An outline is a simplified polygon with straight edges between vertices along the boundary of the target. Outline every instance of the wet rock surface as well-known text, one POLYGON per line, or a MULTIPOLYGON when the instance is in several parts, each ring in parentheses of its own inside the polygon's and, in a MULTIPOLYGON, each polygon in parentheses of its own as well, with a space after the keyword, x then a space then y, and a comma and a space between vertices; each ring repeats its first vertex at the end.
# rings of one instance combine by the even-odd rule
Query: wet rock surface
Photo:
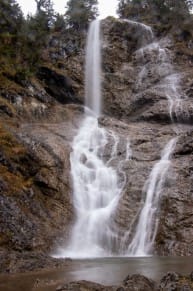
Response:
MULTIPOLYGON (((191 93, 192 83, 192 70, 187 61, 182 64, 175 53, 175 44, 171 38, 159 39, 153 38, 151 32, 145 28, 147 34, 143 40, 143 44, 139 43, 138 33, 142 28, 144 32, 144 27, 138 27, 133 23, 108 19, 102 22, 103 35, 104 79, 103 83, 104 111, 113 118, 101 118, 101 124, 114 130, 120 139, 120 144, 125 144, 129 140, 132 151, 131 159, 120 165, 127 175, 127 181, 115 217, 115 221, 121 233, 129 228, 129 234, 126 240, 130 241, 138 219, 138 211, 143 206, 145 195, 143 188, 152 168, 160 158, 162 150, 171 137, 178 136, 176 147, 172 157, 172 165, 163 186, 160 207, 158 211, 159 223, 154 249, 157 254, 164 255, 191 255, 193 251, 191 245, 193 221, 189 210, 193 204, 192 195, 192 172, 191 168, 192 154, 192 97, 191 93), (117 118, 125 123, 118 122, 117 118)), ((118 159, 123 160, 124 153, 120 151, 118 159)))
POLYGON ((0 271, 6 274, 17 273, 22 273, 31 272, 37 270, 58 268, 63 267, 67 264, 69 264, 70 259, 56 259, 49 256, 44 253, 46 252, 34 251, 30 251, 16 252, 18 251, 12 252, 5 252, 1 251, 0 253, 1 263, 1 267, 0 271))
MULTIPOLYGON (((128 231, 130 233, 124 238, 129 243, 135 228, 139 212, 144 202, 143 188, 152 168, 160 158, 161 152, 168 141, 174 136, 178 136, 176 147, 172 157, 172 164, 163 188, 160 208, 157 213, 159 218, 158 232, 155 239, 154 252, 159 255, 193 255, 193 218, 192 214, 193 198, 193 143, 192 134, 193 108, 192 104, 193 92, 193 68, 184 54, 183 63, 177 53, 178 49, 172 39, 156 40, 152 43, 152 34, 149 30, 141 43, 140 38, 142 28, 135 24, 109 18, 102 21, 103 41, 102 47, 103 61, 103 95, 104 115, 99 120, 100 125, 109 131, 109 141, 103 156, 109 165, 118 169, 120 182, 125 182, 117 210, 112 219, 112 229, 118 227, 120 238, 128 231), (181 97, 180 102, 171 109, 170 97, 181 97), (112 160, 110 155, 114 149, 114 133, 118 139, 116 152, 112 160), (129 143, 132 154, 127 158, 127 149, 129 143)), ((0 220, 0 245, 2 261, 2 272, 9 268, 11 272, 18 270, 16 260, 9 256, 14 265, 10 268, 6 262, 7 252, 18 252, 18 260, 21 252, 28 254, 41 251, 46 253, 63 244, 67 237, 69 229, 75 218, 72 202, 72 189, 70 173, 70 161, 71 143, 81 123, 83 116, 83 107, 78 104, 83 103, 84 89, 83 79, 84 57, 83 41, 78 40, 74 41, 61 39, 55 36, 51 41, 49 55, 52 64, 56 67, 43 65, 37 74, 37 79, 23 85, 13 80, 10 87, 0 85, 0 124, 1 128, 0 158, 0 203, 1 207, 0 220), (17 139, 12 142, 12 137, 17 139)), ((26 270, 32 269, 26 262, 26 270)), ((119 288, 131 288, 127 285, 119 288)))
MULTIPOLYGON (((39 123, 35 122, 29 123, 24 122, 17 127, 1 128, 1 159, 0 206, 1 204, 0 227, 1 236, 0 240, 1 262, 1 272, 22 272, 29 270, 46 267, 47 264, 53 266, 53 261, 45 256, 56 249, 58 245, 61 245, 68 234, 70 224, 74 218, 74 212, 71 200, 71 188, 70 165, 69 157, 71 150, 71 144, 73 137, 77 130, 80 120, 81 110, 72 107, 69 109, 60 107, 57 111, 61 111, 61 117, 58 115, 56 119, 60 118, 60 123, 48 123, 47 119, 39 123)), ((52 114, 53 121, 55 119, 53 109, 52 114)))
POLYGON ((90 290, 97 291, 101 290, 106 291, 113 291, 118 289, 115 287, 102 286, 101 284, 93 283, 94 282, 82 281, 78 281, 76 282, 68 283, 68 284, 61 286, 57 287, 56 290, 57 291, 67 291, 67 290, 71 291, 75 290, 79 291, 83 290, 88 291, 90 290))
POLYGON ((94 290, 92 291, 97 291, 101 290, 106 291, 134 291, 132 290, 141 291, 160 291, 185 290, 189 291, 193 290, 193 286, 191 276, 183 276, 177 273, 173 272, 169 272, 159 281, 161 282, 156 282, 146 277, 139 274, 129 275, 126 277, 121 286, 106 286, 91 282, 83 281, 71 282, 61 286, 59 286, 54 290, 59 291, 69 290, 74 291, 83 291, 81 290, 89 291, 94 290))

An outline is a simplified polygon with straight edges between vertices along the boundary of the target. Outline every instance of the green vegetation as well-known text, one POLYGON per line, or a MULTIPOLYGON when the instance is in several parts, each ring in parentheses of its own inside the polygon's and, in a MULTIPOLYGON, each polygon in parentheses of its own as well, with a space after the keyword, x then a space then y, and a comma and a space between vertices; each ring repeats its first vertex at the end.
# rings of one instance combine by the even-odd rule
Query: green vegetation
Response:
POLYGON ((118 5, 118 9, 117 11, 120 18, 132 19, 136 21, 141 21, 145 23, 150 24, 154 29, 158 36, 168 34, 169 32, 173 35, 176 42, 182 41, 188 44, 185 46, 189 46, 188 42, 192 42, 193 32, 193 16, 192 12, 193 6, 193 0, 120 0, 118 5))
MULTIPOLYGON (((67 37, 71 37, 72 33, 77 35, 81 39, 81 35, 87 30, 89 22, 96 18, 98 14, 98 0, 67 0, 66 11, 64 15, 54 12, 52 0, 35 0, 37 8, 35 15, 29 15, 25 18, 16 0, 0 0, 0 78, 5 75, 10 77, 15 80, 25 81, 35 73, 43 60, 43 55, 50 39, 51 34, 63 32, 61 33, 67 37)), ((121 18, 128 18, 143 21, 152 25, 161 34, 176 28, 176 32, 180 28, 188 42, 193 36, 193 17, 190 11, 193 7, 193 0, 180 0, 176 1, 168 0, 119 0, 118 13, 121 18)))
POLYGON ((47 48, 50 37, 54 32, 62 32, 67 35, 69 31, 73 30, 79 33, 83 32, 88 27, 88 23, 97 16, 97 0, 83 0, 79 1, 75 0, 69 0, 67 3, 66 15, 56 14, 53 8, 53 4, 51 0, 35 0, 37 8, 35 15, 29 15, 25 19, 22 12, 16 0, 0 0, 0 79, 2 74, 6 74, 10 76, 14 79, 25 80, 33 75, 41 64, 43 52, 47 48))
POLYGON ((3 161, 0 166, 0 173, 1 181, 3 181, 5 189, 3 190, 8 194, 15 194, 22 189, 30 187, 32 183, 32 178, 28 177, 25 177, 22 172, 21 170, 20 172, 21 165, 20 165, 22 158, 23 160, 26 156, 26 150, 23 145, 19 144, 10 131, 8 131, 0 122, 0 137, 1 135, 0 144, 0 151, 2 158, 3 156, 3 161))
POLYGON ((175 25, 179 24, 179 18, 181 23, 191 16, 190 12, 193 7, 193 0, 177 0, 179 1, 173 0, 120 0, 118 7, 118 13, 121 18, 130 18, 139 19, 144 17, 148 15, 151 17, 152 21, 159 21, 163 24, 169 23, 175 25))
POLYGON ((95 19, 98 14, 98 8, 97 10, 98 1, 96 0, 78 0, 80 1, 74 0, 69 0, 67 3, 67 10, 65 15, 67 24, 71 27, 77 30, 87 29, 88 25, 89 22, 95 19))
POLYGON ((24 20, 22 12, 19 6, 16 2, 15 0, 0 0, 0 34, 9 35, 16 35, 21 28, 23 21, 24 20))

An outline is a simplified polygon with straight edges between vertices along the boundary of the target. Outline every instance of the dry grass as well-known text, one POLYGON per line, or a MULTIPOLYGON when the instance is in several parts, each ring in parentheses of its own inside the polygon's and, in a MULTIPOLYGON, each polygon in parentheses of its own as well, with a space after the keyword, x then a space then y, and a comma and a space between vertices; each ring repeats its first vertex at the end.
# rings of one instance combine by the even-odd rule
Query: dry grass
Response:
POLYGON ((5 129, 3 125, 0 122, 0 151, 3 155, 4 159, 8 162, 1 165, 0 166, 0 176, 1 178, 4 182, 6 186, 6 193, 9 194, 14 194, 23 189, 25 189, 31 187, 33 180, 32 178, 27 178, 22 175, 18 170, 17 167, 17 163, 20 163, 20 158, 24 157, 26 154, 26 150, 23 145, 19 144, 12 134, 12 133, 5 129))

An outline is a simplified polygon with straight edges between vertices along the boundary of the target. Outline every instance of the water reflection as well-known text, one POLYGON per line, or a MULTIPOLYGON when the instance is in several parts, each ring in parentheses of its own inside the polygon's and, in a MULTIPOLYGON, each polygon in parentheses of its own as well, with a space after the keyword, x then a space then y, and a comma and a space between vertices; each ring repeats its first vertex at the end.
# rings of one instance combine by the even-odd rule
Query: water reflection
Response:
POLYGON ((51 291, 57 289, 55 288, 65 282, 80 280, 87 280, 97 282, 106 285, 119 285, 128 274, 135 274, 137 273, 142 274, 157 281, 166 273, 169 271, 175 271, 184 274, 190 274, 193 270, 193 257, 161 257, 129 258, 104 258, 85 260, 75 260, 67 264, 64 268, 51 270, 49 271, 33 272, 25 274, 7 275, 0 275, 0 290, 7 291, 33 290, 40 291, 51 291))
POLYGON ((154 280, 159 280, 166 272, 171 271, 175 271, 184 274, 189 274, 193 269, 193 257, 146 257, 142 258, 138 257, 139 258, 116 258, 96 259, 93 263, 93 260, 88 261, 81 269, 73 271, 69 274, 73 277, 73 280, 77 280, 84 279, 93 281, 105 284, 120 284, 123 280, 128 274, 134 274, 138 273, 148 277, 154 280))

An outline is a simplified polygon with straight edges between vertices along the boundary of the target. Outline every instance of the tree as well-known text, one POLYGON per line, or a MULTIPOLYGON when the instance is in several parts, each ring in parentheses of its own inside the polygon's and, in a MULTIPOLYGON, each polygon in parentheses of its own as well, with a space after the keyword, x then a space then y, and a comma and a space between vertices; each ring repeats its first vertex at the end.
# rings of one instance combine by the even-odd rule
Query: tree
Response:
POLYGON ((66 8, 67 9, 65 15, 66 21, 69 27, 71 27, 77 30, 87 29, 88 25, 88 23, 96 18, 98 14, 98 9, 97 4, 98 6, 98 0, 78 0, 80 1, 74 0, 68 0, 66 8))
POLYGON ((37 7, 36 14, 32 16, 28 15, 28 16, 23 27, 22 35, 25 43, 28 43, 28 46, 36 47, 37 52, 38 51, 45 47, 48 39, 50 30, 53 26, 55 19, 55 13, 53 8, 53 4, 51 0, 35 0, 37 7))
POLYGON ((53 2, 50 0, 35 0, 37 6, 36 17, 42 24, 44 21, 44 26, 47 26, 48 30, 53 24, 55 20, 55 13, 53 7, 53 2))
POLYGON ((32 16, 33 15, 28 15, 23 24, 19 33, 19 38, 18 45, 19 43, 18 55, 20 55, 21 63, 23 64, 23 68, 28 67, 31 71, 36 69, 41 60, 42 52, 46 46, 48 42, 51 30, 54 24, 55 16, 51 0, 35 0, 37 7, 36 14, 32 16))
POLYGON ((193 7, 193 0, 120 0, 118 7, 118 14, 119 14, 121 18, 127 18, 129 17, 134 18, 138 18, 142 15, 150 15, 154 17, 155 19, 160 20, 163 22, 167 22, 171 19, 174 23, 176 18, 178 22, 179 20, 178 16, 182 20, 184 20, 189 14, 190 16, 190 11, 193 7))
POLYGON ((64 15, 58 13, 57 12, 56 17, 54 24, 54 31, 64 31, 66 28, 66 23, 64 17, 64 15))
POLYGON ((117 11, 120 17, 122 18, 126 18, 130 17, 131 18, 138 19, 140 14, 144 12, 143 11, 141 11, 148 7, 147 6, 148 4, 147 5, 148 0, 120 0, 119 4, 118 5, 118 9, 117 11))
POLYGON ((19 6, 16 2, 15 0, 0 0, 0 33, 5 33, 16 34, 19 30, 22 24, 23 20, 23 15, 21 10, 19 6))

